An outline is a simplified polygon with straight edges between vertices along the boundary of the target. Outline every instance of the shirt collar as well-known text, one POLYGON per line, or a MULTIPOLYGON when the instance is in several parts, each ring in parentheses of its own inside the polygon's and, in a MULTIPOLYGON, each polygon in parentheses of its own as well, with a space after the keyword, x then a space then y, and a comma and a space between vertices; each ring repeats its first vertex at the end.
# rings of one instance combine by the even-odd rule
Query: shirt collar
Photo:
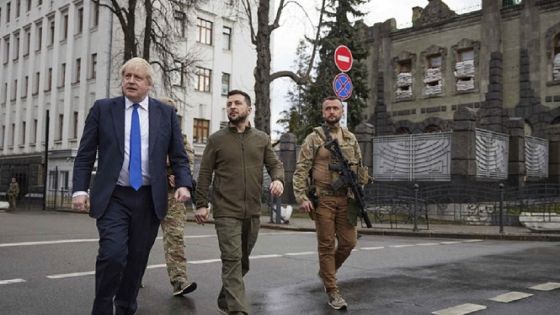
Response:
MULTIPOLYGON (((148 110, 149 102, 149 98, 147 95, 142 101, 138 103, 142 109, 147 110, 148 110)), ((133 102, 126 97, 125 98, 125 110, 128 109, 133 106, 134 102, 133 102)))

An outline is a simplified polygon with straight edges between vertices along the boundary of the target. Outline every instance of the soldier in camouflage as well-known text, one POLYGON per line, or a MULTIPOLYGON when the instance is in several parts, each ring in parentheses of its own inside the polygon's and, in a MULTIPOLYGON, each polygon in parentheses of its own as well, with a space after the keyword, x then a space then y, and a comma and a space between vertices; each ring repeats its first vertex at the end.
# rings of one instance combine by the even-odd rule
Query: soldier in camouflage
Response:
MULTIPOLYGON (((308 212, 315 222, 318 243, 319 265, 319 275, 323 282, 328 298, 328 304, 335 309, 345 309, 348 305, 341 295, 336 282, 336 273, 343 263, 349 256, 357 241, 357 234, 356 225, 358 210, 353 201, 351 192, 346 186, 335 192, 331 186, 338 178, 338 173, 329 169, 329 164, 336 162, 331 156, 330 151, 325 148, 324 144, 331 139, 337 139, 342 152, 354 171, 358 174, 363 174, 363 167, 361 163, 361 153, 357 139, 348 129, 341 127, 339 123, 343 113, 342 103, 337 97, 327 97, 322 104, 322 115, 325 122, 323 126, 314 128, 313 132, 307 136, 300 150, 293 179, 294 193, 297 201, 303 211, 308 212), (325 132, 330 132, 330 138, 325 132)), ((361 185, 367 183, 367 168, 365 178, 360 178, 361 185)))
MULTIPOLYGON (((169 207, 166 216, 161 222, 161 226, 163 233, 163 241, 167 270, 173 290, 173 296, 180 296, 191 292, 195 290, 197 286, 196 282, 189 282, 187 275, 187 263, 185 254, 184 230, 187 219, 186 211, 187 211, 185 204, 175 200, 174 193, 174 178, 171 168, 168 166, 168 175, 169 179, 168 192, 168 199, 169 207)), ((188 156, 191 174, 194 174, 194 151, 192 146, 186 139, 184 135, 184 145, 188 156)), ((163 98, 159 100, 176 108, 175 102, 169 98, 163 98)))

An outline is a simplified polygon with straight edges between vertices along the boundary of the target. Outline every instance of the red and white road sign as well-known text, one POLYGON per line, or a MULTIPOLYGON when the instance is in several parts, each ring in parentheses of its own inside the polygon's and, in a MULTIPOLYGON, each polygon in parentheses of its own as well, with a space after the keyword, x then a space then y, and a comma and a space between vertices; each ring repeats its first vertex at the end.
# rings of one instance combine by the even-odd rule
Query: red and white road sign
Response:
POLYGON ((349 71, 352 67, 353 59, 352 54, 350 50, 347 46, 343 45, 339 45, 335 50, 334 55, 334 60, 336 65, 340 71, 345 72, 349 71))

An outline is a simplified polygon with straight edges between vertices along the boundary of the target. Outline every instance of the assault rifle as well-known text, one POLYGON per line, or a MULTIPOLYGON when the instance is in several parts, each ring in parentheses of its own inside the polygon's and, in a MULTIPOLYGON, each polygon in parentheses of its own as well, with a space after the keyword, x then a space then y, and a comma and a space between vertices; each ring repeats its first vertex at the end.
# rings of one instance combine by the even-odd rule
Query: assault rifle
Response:
POLYGON ((335 159, 340 162, 333 164, 329 164, 329 169, 339 173, 339 177, 337 181, 331 184, 334 191, 336 191, 344 187, 351 188, 352 192, 360 210, 360 214, 367 227, 371 229, 372 225, 365 209, 365 204, 363 200, 364 194, 362 188, 358 183, 358 179, 356 173, 351 170, 348 160, 345 159, 338 143, 337 139, 332 139, 325 143, 324 147, 329 150, 335 159))

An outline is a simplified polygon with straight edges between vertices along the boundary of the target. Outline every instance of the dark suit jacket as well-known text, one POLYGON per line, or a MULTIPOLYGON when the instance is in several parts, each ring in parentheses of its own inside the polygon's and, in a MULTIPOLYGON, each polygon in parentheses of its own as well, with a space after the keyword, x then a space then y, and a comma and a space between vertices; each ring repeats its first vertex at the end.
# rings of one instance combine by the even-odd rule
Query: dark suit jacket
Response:
MULTIPOLYGON (((117 182, 124 158, 124 149, 125 101, 123 96, 117 98, 96 100, 86 119, 85 125, 78 152, 74 162, 73 179, 73 192, 80 191, 88 191, 93 167, 97 153, 98 157, 97 171, 90 193, 90 216, 97 218, 101 217, 107 207, 109 200, 117 182)), ((192 186, 192 179, 188 163, 188 159, 183 144, 183 139, 175 111, 172 107, 163 104, 155 99, 149 98, 149 164, 152 196, 157 217, 161 220, 165 216, 167 209, 167 182, 166 161, 169 156, 175 179, 176 187, 186 187, 190 190, 192 186)))

